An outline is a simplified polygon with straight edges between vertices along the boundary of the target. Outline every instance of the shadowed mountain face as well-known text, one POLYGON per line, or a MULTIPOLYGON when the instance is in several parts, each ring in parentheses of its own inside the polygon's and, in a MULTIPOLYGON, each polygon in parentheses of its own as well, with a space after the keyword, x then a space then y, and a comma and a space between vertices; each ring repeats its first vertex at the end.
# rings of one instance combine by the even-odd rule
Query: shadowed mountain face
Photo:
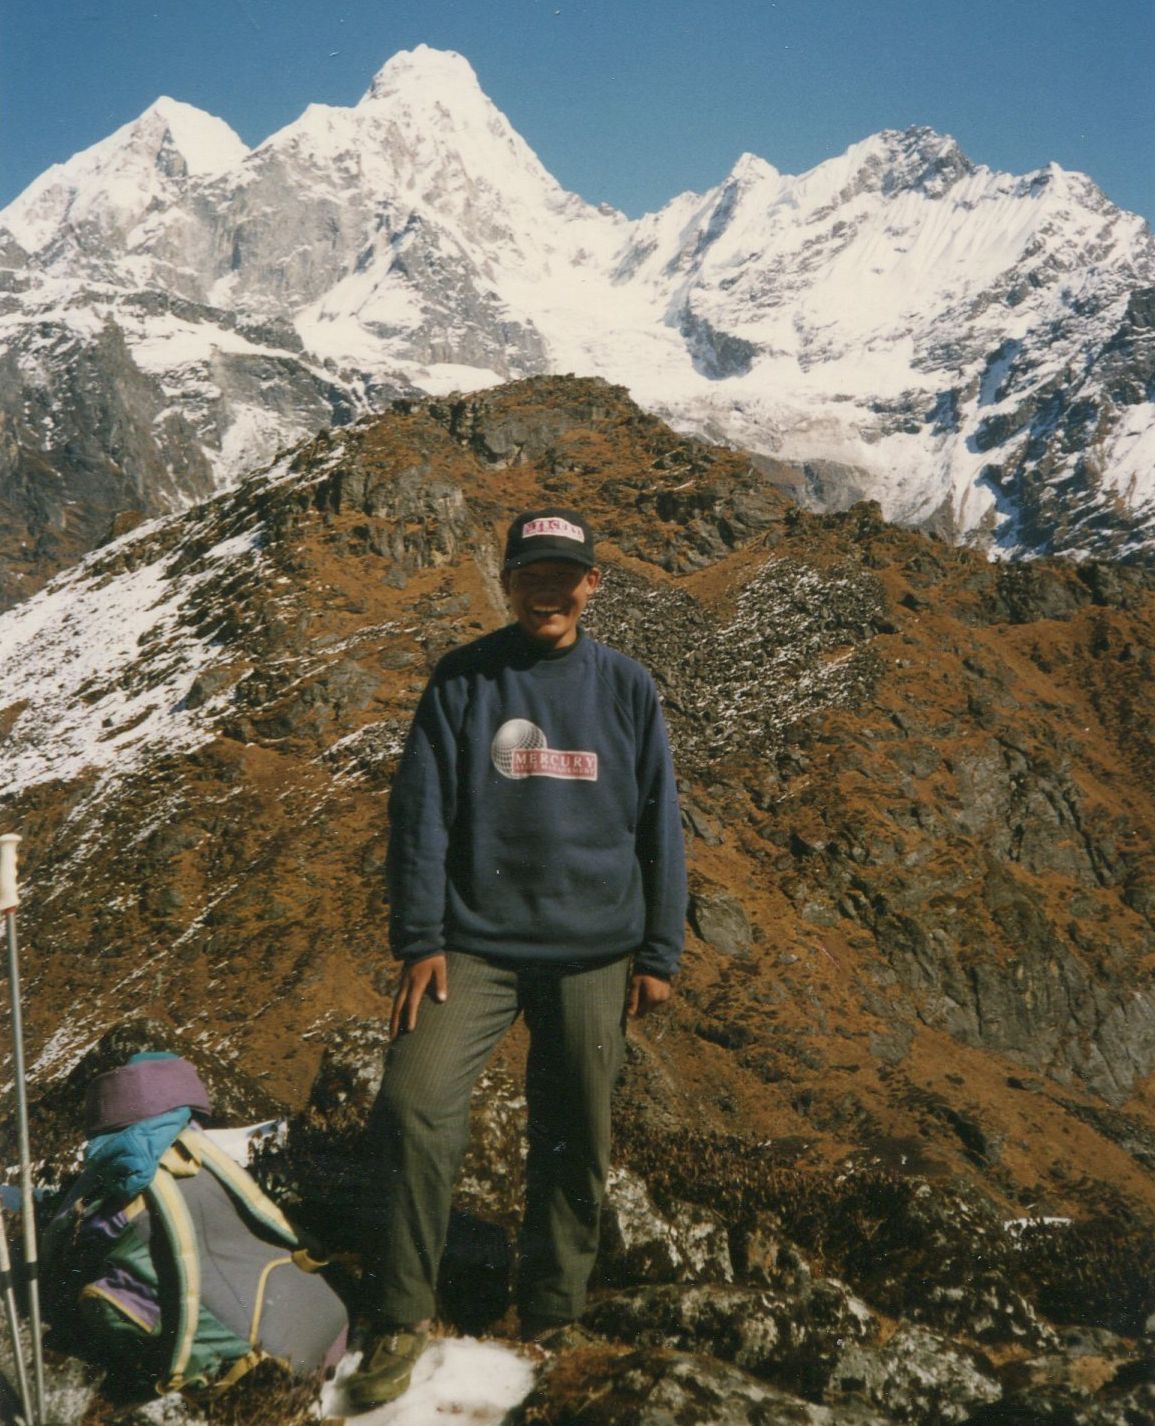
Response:
POLYGON ((0 619, 7 668, 0 717, 7 774, 2 823, 23 833, 21 918, 34 1097, 47 1102, 100 1034, 128 1017, 149 1016, 229 1078, 252 1086, 250 1110, 302 1105, 327 1040, 386 1017, 390 982, 383 875, 389 781, 416 698, 439 655, 505 620, 497 576, 503 528, 514 511, 543 499, 581 506, 597 527, 606 577, 587 617, 590 632, 646 662, 659 680, 678 761, 693 888, 688 958, 670 1011, 636 1028, 625 1098, 646 1132, 733 1135, 805 1170, 856 1157, 974 1181, 1018 1210, 1061 1211, 1106 1200, 1155 1214, 1155 911, 1154 587, 1143 572, 1104 564, 991 566, 979 555, 885 524, 871 505, 824 517, 798 512, 747 457, 680 437, 600 381, 540 377, 469 398, 411 403, 314 440, 189 513, 133 530, 0 619))

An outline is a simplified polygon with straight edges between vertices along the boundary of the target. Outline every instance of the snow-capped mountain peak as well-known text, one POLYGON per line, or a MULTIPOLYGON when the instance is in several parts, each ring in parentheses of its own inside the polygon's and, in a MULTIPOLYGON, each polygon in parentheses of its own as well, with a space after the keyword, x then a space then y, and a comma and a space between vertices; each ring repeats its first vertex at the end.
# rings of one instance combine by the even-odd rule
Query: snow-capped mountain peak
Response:
POLYGON ((528 179, 550 194, 561 193, 560 187, 480 87, 473 66, 460 54, 420 45, 413 50, 397 53, 384 65, 354 111, 360 125, 387 145, 395 158, 409 157, 413 166, 405 176, 417 182, 430 176, 422 167, 441 170, 449 160, 475 184, 507 185, 511 167, 516 168, 522 185, 528 179))
MULTIPOLYGON (((873 134, 799 176, 746 152, 714 189, 684 193, 638 221, 565 191, 485 94, 466 58, 423 45, 391 57, 355 106, 315 105, 250 152, 224 123, 170 98, 37 181, 0 216, 0 277, 6 291, 0 353, 24 384, 11 409, 27 413, 30 469, 58 472, 61 512, 80 506, 89 469, 107 470, 101 498, 155 511, 229 481, 316 426, 339 423, 405 389, 442 394, 547 371, 603 376, 681 428, 746 446, 798 469, 798 498, 824 508, 877 497, 887 515, 1009 551, 1102 550, 1155 542, 1155 361, 1145 323, 1155 279, 1155 240, 1140 218, 1120 211, 1084 176, 1050 165, 1031 175, 999 173, 969 160, 952 137, 922 126, 873 134)), ((26 488, 28 476, 11 476, 0 448, 0 490, 26 488)), ((44 522, 30 504, 28 532, 44 522)))
POLYGON ((499 228, 511 229, 509 207, 561 207, 569 197, 481 88, 471 64, 459 54, 421 45, 393 56, 376 75, 369 89, 354 111, 360 134, 388 164, 388 179, 443 213, 469 223, 479 218, 499 228))
POLYGON ((363 249, 349 255, 354 272, 397 258, 396 244, 411 248, 417 227, 427 234, 435 225, 458 250, 471 250, 481 243, 487 263, 542 276, 554 259, 567 263, 582 240, 571 241, 573 224, 604 229, 620 216, 602 214, 563 189, 481 89, 471 65, 462 56, 422 45, 391 57, 358 104, 346 110, 312 105, 300 119, 261 144, 248 168, 248 185, 275 169, 311 202, 325 190, 361 213, 363 249))
POLYGON ((733 183, 748 187, 758 183, 778 181, 781 176, 776 168, 765 160, 749 152, 743 152, 731 169, 727 182, 733 183))
POLYGON ((226 122, 194 106, 167 96, 160 96, 133 125, 140 134, 158 140, 156 152, 158 161, 164 152, 175 154, 184 175, 198 177, 228 169, 242 161, 250 150, 226 122))
POLYGON ((0 213, 0 221, 28 252, 38 252, 61 234, 61 228, 94 225, 100 232, 131 227, 152 205, 179 201, 182 182, 233 167, 247 155, 249 149, 227 123, 189 104, 162 95, 138 117, 64 163, 52 166, 0 213))
POLYGON ((799 209, 821 214, 832 204, 845 205, 861 195, 875 194, 888 199, 913 190, 930 197, 941 197, 954 182, 974 171, 974 165, 962 154, 953 138, 922 126, 901 131, 885 130, 853 144, 843 152, 790 181, 799 209))
POLYGON ((485 98, 473 66, 465 57, 454 51, 436 49, 425 44, 419 44, 412 50, 403 50, 390 57, 375 75, 360 103, 366 104, 400 95, 433 91, 440 99, 455 93, 485 98))

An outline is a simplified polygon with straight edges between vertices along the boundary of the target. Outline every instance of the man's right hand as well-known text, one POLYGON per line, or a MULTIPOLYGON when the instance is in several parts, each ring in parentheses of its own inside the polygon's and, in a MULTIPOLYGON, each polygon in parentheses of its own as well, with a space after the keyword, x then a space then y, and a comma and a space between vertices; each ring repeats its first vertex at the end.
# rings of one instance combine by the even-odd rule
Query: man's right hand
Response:
POLYGON ((448 999, 446 957, 442 952, 404 965, 394 1000, 390 1024, 390 1038, 396 1039, 402 1027, 411 1033, 416 1027, 422 1000, 431 988, 435 1002, 443 1003, 448 999))

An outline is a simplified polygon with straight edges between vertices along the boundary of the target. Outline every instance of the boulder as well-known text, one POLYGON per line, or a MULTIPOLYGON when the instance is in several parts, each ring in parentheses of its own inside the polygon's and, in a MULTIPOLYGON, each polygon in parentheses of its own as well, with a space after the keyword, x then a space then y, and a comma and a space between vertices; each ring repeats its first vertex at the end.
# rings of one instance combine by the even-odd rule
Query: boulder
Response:
POLYGON ((812 1276, 810 1266, 798 1248, 785 1237, 779 1220, 772 1214, 762 1213, 732 1234, 735 1265, 739 1279, 746 1284, 775 1288, 785 1292, 801 1292, 809 1286, 812 1276))
POLYGON ((798 1295, 749 1288, 713 1285, 645 1287, 613 1294, 597 1301, 582 1320, 604 1336, 646 1347, 662 1347, 714 1356, 815 1400, 819 1401, 847 1344, 874 1339, 879 1325, 870 1310, 839 1281, 823 1278, 798 1295))
POLYGON ((544 1373, 533 1391, 509 1418, 508 1426, 641 1426, 888 1426, 891 1419, 860 1403, 846 1403, 835 1410, 788 1394, 732 1365, 706 1357, 655 1348, 645 1348, 623 1354, 610 1351, 586 1351, 555 1361, 544 1373))
POLYGON ((982 1408, 969 1418, 967 1426, 1152 1426, 1155 1421, 1155 1386, 1148 1381, 1120 1393, 1089 1399, 1060 1388, 1048 1389, 1029 1389, 1008 1394, 1003 1400, 982 1408))
POLYGON ((698 936, 723 954, 739 960, 749 957, 751 944, 751 930, 747 916, 740 902, 728 893, 717 891, 712 893, 695 892, 691 897, 689 911, 690 923, 698 936))
POLYGON ((643 1180, 627 1168, 617 1167, 610 1171, 603 1213, 599 1273, 601 1280, 618 1284, 685 1282, 731 1282, 734 1276, 725 1225, 713 1214, 699 1206, 681 1205, 668 1217, 655 1207, 643 1180))
POLYGON ((924 1328, 902 1324, 882 1347, 866 1343, 852 1343, 837 1361, 824 1400, 838 1408, 851 1401, 865 1402, 898 1420, 925 1426, 967 1422, 975 1408, 1000 1399, 1002 1392, 991 1371, 974 1356, 924 1328))

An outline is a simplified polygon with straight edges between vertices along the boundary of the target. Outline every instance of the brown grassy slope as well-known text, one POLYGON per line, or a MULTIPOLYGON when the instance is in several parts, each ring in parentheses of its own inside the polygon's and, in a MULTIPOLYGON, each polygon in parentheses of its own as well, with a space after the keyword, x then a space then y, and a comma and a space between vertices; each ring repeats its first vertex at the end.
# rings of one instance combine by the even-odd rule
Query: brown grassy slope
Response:
MULTIPOLYGON (((170 1025, 209 1065, 244 1073, 256 1108, 304 1101, 328 1030, 386 1013, 385 797, 401 737, 429 669, 443 650, 504 620, 496 574, 501 534, 513 510, 545 499, 581 505, 599 526, 608 573, 589 626, 653 668, 663 691, 684 785, 694 901, 686 969, 669 1013, 637 1029, 626 1101, 655 1132, 701 1131, 777 1140, 785 1160, 825 1165, 850 1155, 978 1178, 1009 1201, 1052 1211, 1112 1196, 1155 1212, 1155 1049, 1151 741, 1155 595, 1136 571, 1048 566, 1012 571, 880 521, 869 508, 822 519, 797 512, 744 456, 682 440, 603 383, 544 377, 462 400, 412 404, 301 449, 294 479, 269 488, 257 477, 198 516, 201 544, 261 518, 267 567, 200 593, 191 615, 219 638, 219 659, 189 693, 214 698, 214 739, 191 755, 168 755, 108 791, 88 783, 42 786, 9 811, 24 834, 29 1039, 48 1085, 110 1023, 140 1013, 170 1025)), ((158 534, 193 569, 188 522, 158 534)), ((142 555, 119 545, 108 555, 109 574, 142 555)))

